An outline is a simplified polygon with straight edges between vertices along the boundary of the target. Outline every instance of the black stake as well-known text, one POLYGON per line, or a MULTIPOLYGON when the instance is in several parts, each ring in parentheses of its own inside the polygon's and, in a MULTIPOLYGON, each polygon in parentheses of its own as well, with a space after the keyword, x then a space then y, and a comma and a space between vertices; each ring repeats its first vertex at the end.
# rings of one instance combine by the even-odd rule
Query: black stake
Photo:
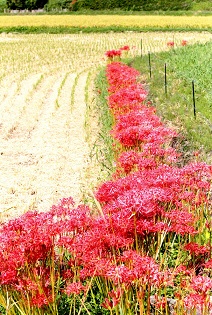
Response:
POLYGON ((149 69, 150 79, 151 77, 151 61, 150 52, 148 52, 148 55, 149 59, 148 57, 149 61, 149 69))
POLYGON ((143 51, 143 47, 142 38, 141 40, 141 57, 142 59, 143 51))
POLYGON ((164 69, 164 77, 165 89, 165 93, 167 96, 167 69, 166 64, 165 62, 164 69))
POLYGON ((193 101, 193 107, 194 117, 196 120, 196 111, 195 96, 194 81, 193 79, 192 83, 192 87, 193 101))

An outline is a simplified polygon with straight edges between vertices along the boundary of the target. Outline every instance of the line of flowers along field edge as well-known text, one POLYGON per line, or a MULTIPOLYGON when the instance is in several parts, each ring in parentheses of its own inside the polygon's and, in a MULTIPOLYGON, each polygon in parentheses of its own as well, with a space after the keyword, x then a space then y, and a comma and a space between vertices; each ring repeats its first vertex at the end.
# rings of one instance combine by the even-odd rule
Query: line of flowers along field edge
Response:
POLYGON ((30 211, 21 216, 2 225, 0 229, 0 303, 14 314, 62 314, 79 313, 83 310, 85 314, 149 314, 152 307, 159 313, 163 311, 168 315, 172 303, 178 315, 184 314, 185 307, 193 311, 197 308, 203 313, 209 315, 211 306, 210 299, 212 284, 211 274, 212 270, 211 243, 212 234, 210 209, 211 201, 208 197, 212 176, 212 167, 203 163, 194 162, 180 168, 175 165, 179 157, 178 152, 172 147, 172 141, 177 135, 175 131, 165 126, 156 114, 153 106, 147 102, 147 93, 143 85, 138 81, 139 72, 113 59, 118 59, 130 49, 127 45, 118 50, 107 51, 107 56, 112 62, 107 65, 108 93, 108 103, 115 121, 111 134, 114 138, 114 147, 117 167, 112 179, 102 184, 95 193, 101 209, 100 215, 93 215, 92 209, 82 204, 76 207, 72 198, 64 198, 45 213, 30 211))
MULTIPOLYGON (((134 231, 134 246, 137 253, 152 253, 151 256, 158 261, 159 265, 163 268, 159 256, 161 256, 160 250, 164 251, 163 246, 172 251, 178 252, 176 262, 172 256, 170 261, 166 255, 162 255, 163 262, 181 273, 183 269, 190 277, 187 289, 193 293, 183 295, 179 293, 176 286, 173 290, 175 297, 183 303, 185 307, 203 309, 203 305, 210 313, 210 290, 212 286, 212 281, 210 277, 210 271, 205 270, 211 266, 211 229, 210 212, 211 200, 207 197, 211 186, 212 166, 195 161, 183 167, 177 167, 176 163, 179 157, 178 152, 172 147, 172 142, 177 136, 176 132, 165 126, 155 113, 155 108, 146 102, 147 91, 138 81, 139 74, 136 70, 129 67, 119 61, 123 52, 129 50, 127 45, 118 50, 107 51, 106 55, 109 61, 106 71, 108 83, 108 104, 115 122, 111 133, 115 140, 116 160, 117 169, 111 180, 102 184, 96 194, 97 200, 101 203, 103 214, 109 215, 116 229, 121 228, 116 222, 123 218, 128 235, 134 231), (208 282, 207 289, 197 293, 198 289, 193 286, 196 281, 200 283, 208 282), (177 244, 177 249, 169 245, 173 236, 181 235, 181 239, 177 244), (192 255, 192 262, 182 257, 183 265, 180 264, 180 251, 192 255), (168 244, 160 244, 160 235, 170 235, 168 244), (202 213, 203 207, 207 212, 202 213), (142 231, 145 238, 141 237, 142 231)), ((154 301, 163 303, 157 294, 154 301)))

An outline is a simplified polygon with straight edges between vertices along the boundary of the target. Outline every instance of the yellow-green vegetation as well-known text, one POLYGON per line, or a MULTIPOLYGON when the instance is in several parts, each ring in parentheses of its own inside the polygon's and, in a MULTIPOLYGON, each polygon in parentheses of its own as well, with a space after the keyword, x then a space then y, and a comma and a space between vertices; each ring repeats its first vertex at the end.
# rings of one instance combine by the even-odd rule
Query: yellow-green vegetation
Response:
POLYGON ((138 69, 142 69, 143 78, 148 82, 150 90, 150 97, 157 109, 158 114, 178 127, 178 131, 183 135, 183 144, 187 158, 190 158, 190 153, 195 150, 199 150, 205 160, 211 164, 212 160, 212 145, 211 141, 212 125, 212 95, 211 91, 212 71, 211 51, 212 47, 212 41, 203 45, 201 44, 189 45, 184 41, 184 46, 176 48, 171 47, 169 52, 162 52, 151 55, 151 79, 149 73, 149 59, 147 55, 142 58, 136 58, 132 64, 138 69), (194 98, 193 100, 192 81, 194 82, 194 98), (165 87, 165 63, 166 65, 166 90, 165 87))
POLYGON ((33 26, 39 27, 43 26, 50 27, 104 27, 114 26, 133 27, 177 27, 188 28, 195 27, 199 28, 212 27, 212 16, 159 16, 153 15, 134 16, 100 15, 91 16, 87 15, 39 15, 35 16, 31 15, 27 15, 23 16, 0 16, 0 27, 6 27, 23 26, 28 27, 33 26))

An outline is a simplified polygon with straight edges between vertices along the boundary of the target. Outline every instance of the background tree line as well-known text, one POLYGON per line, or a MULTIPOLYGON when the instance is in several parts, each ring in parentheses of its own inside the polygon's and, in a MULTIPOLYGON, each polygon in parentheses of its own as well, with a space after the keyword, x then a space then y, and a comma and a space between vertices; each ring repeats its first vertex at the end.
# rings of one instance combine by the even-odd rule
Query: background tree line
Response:
POLYGON ((200 5, 204 3, 208 4, 208 1, 196 0, 0 0, 0 12, 5 8, 13 10, 33 10, 45 8, 46 10, 57 9, 67 9, 71 11, 86 10, 86 9, 97 10, 109 10, 118 9, 128 11, 153 11, 161 10, 165 11, 182 10, 186 10, 193 9, 194 5, 200 5))
POLYGON ((119 8, 125 10, 143 11, 156 10, 185 10, 190 8, 192 1, 193 0, 80 0, 76 1, 72 1, 71 6, 72 10, 87 9, 99 10, 106 9, 110 9, 119 8))

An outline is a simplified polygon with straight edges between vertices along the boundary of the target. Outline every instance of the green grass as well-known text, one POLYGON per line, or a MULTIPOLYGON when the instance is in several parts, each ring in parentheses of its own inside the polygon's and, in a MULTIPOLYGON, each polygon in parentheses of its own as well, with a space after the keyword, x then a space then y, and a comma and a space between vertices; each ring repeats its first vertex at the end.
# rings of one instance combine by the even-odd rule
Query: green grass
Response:
POLYGON ((96 89, 96 103, 98 115, 98 119, 99 129, 97 138, 97 142, 95 143, 92 152, 96 154, 97 159, 101 165, 102 172, 104 172, 104 177, 100 180, 108 180, 111 176, 115 169, 114 161, 115 159, 115 154, 113 144, 113 139, 110 134, 112 127, 114 122, 109 109, 107 99, 108 94, 107 90, 108 86, 106 77, 105 73, 105 69, 101 69, 98 74, 95 81, 96 89))
POLYGON ((143 75, 143 79, 147 81, 150 90, 149 97, 153 102, 157 109, 158 114, 168 121, 171 121, 177 128, 179 133, 183 135, 182 143, 184 152, 189 156, 189 152, 195 150, 201 150, 203 157, 207 162, 211 162, 212 156, 212 143, 211 139, 212 133, 212 91, 211 87, 212 77, 212 63, 211 59, 212 41, 205 44, 196 44, 192 46, 188 46, 172 49, 168 52, 154 54, 150 54, 151 68, 152 76, 150 79, 149 68, 149 56, 138 57, 132 62, 132 66, 140 70, 143 75), (194 81, 195 90, 196 120, 194 116, 193 98, 192 91, 192 81, 194 81), (165 62, 167 65, 167 96, 165 92, 164 66, 165 62))
POLYGON ((56 27, 36 26, 16 26, 12 27, 0 27, 0 33, 11 33, 34 34, 40 34, 44 33, 51 34, 65 34, 88 33, 108 33, 112 32, 117 33, 129 31, 127 32, 156 32, 158 31, 169 32, 177 31, 182 32, 187 32, 191 31, 204 32, 202 31, 212 32, 212 27, 175 27, 167 26, 137 27, 114 26, 102 27, 64 27, 60 26, 56 27))
POLYGON ((205 12, 209 11, 207 12, 212 12, 212 6, 211 1, 196 1, 198 2, 194 2, 192 5, 192 6, 191 10, 199 12, 201 11, 204 12, 205 10, 205 12))

